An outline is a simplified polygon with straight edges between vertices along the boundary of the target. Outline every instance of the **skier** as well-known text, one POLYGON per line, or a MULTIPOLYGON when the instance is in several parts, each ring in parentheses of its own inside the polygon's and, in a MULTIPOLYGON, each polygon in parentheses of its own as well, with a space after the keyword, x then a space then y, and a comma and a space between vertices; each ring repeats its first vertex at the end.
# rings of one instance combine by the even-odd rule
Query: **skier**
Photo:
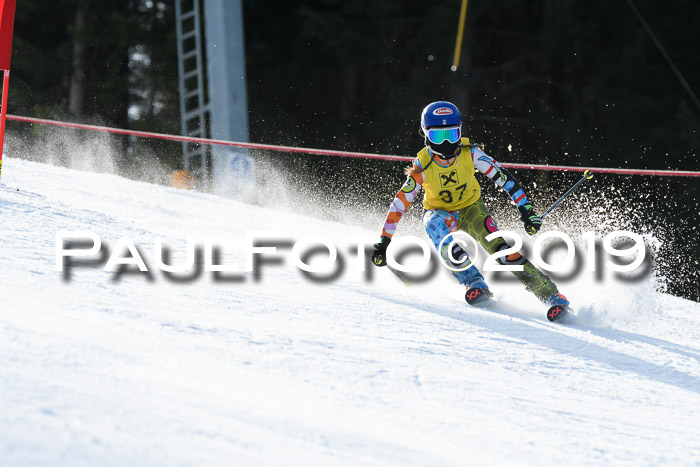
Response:
MULTIPOLYGON (((474 305, 493 295, 475 265, 468 267, 470 263, 468 255, 458 243, 452 243, 451 256, 446 249, 452 241, 452 233, 461 230, 472 236, 491 254, 510 247, 500 236, 488 242, 484 237, 499 230, 480 196, 480 187, 474 175, 475 168, 491 179, 510 196, 517 208, 527 233, 531 235, 541 229, 542 221, 527 198, 518 180, 506 169, 475 145, 470 145, 469 139, 461 137, 461 116, 457 107, 450 102, 438 101, 427 105, 421 114, 421 131, 425 138, 425 146, 418 154, 411 167, 406 169, 407 179, 392 202, 384 224, 379 243, 375 244, 372 259, 376 266, 386 266, 386 250, 404 212, 417 197, 422 186, 425 190, 423 222, 428 235, 443 259, 459 272, 452 272, 459 282, 467 287, 465 298, 468 303, 474 305)), ((527 289, 549 306, 548 318, 553 321, 568 311, 569 302, 552 281, 518 252, 498 258, 498 262, 505 265, 523 265, 523 271, 513 272, 527 289)))

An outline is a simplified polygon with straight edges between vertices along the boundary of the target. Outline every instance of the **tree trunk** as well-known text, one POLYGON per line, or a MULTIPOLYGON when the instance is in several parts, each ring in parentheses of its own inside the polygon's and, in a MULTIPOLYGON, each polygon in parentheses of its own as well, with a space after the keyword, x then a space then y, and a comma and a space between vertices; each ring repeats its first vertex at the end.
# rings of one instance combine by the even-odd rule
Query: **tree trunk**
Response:
POLYGON ((79 116, 83 114, 84 108, 85 86, 85 45, 83 41, 83 33, 85 26, 85 12, 83 7, 78 7, 76 11, 75 22, 75 33, 73 47, 73 57, 72 62, 73 72, 71 78, 69 94, 69 111, 73 114, 79 116))

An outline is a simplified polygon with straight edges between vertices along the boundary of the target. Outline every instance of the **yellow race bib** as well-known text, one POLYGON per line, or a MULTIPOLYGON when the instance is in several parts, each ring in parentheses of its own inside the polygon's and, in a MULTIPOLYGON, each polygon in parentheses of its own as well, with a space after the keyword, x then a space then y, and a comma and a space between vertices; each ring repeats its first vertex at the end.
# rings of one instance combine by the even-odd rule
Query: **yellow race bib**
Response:
POLYGON ((475 170, 468 138, 462 138, 463 147, 450 166, 442 168, 435 160, 430 163, 431 157, 427 147, 418 153, 418 157, 422 167, 427 167, 424 171, 424 181, 423 186, 425 193, 423 204, 425 209, 437 209, 450 211, 457 210, 472 204, 480 198, 480 187, 474 175, 475 170))

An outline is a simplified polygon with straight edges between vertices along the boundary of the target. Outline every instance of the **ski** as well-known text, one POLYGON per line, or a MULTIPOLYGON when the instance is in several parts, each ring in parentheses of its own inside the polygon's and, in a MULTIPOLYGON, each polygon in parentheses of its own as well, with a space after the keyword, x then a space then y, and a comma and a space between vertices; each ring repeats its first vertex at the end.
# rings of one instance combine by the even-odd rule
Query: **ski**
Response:
POLYGON ((569 310, 568 307, 561 305, 554 305, 548 309, 547 314, 547 319, 551 322, 557 321, 567 314, 569 310))
POLYGON ((465 295, 465 298, 468 304, 474 306, 481 304, 488 301, 494 295, 487 289, 475 287, 468 289, 465 295))

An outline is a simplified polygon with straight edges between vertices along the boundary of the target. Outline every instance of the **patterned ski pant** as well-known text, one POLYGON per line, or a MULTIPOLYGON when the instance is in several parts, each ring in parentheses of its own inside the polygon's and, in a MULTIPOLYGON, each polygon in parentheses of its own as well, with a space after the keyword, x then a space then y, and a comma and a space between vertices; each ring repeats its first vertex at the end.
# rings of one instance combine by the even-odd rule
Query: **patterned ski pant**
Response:
MULTIPOLYGON (((452 240, 452 232, 459 230, 464 231, 480 243, 490 255, 510 246, 500 237, 494 239, 489 242, 485 240, 486 236, 498 230, 492 217, 481 198, 475 203, 457 211, 446 211, 434 209, 425 211, 423 220, 426 231, 439 253, 446 262, 450 264, 447 247, 452 240)), ((512 272, 525 286, 528 290, 537 296, 541 301, 545 301, 557 292, 557 287, 549 278, 524 257, 517 252, 503 257, 498 258, 498 262, 505 265, 523 265, 523 271, 512 272)), ((475 265, 465 270, 453 273, 460 283, 466 285, 477 278, 484 279, 475 265)), ((461 265, 460 269, 470 263, 466 262, 461 265)))

